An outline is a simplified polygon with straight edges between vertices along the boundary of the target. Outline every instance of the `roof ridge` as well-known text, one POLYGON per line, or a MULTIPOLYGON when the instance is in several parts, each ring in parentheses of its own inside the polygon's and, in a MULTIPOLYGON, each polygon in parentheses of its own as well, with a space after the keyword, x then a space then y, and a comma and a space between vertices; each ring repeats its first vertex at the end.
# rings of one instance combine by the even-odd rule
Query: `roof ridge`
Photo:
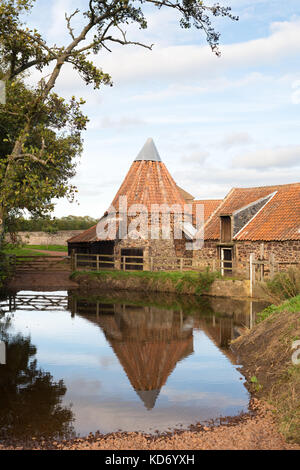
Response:
POLYGON ((276 188, 280 188, 294 186, 300 186, 300 182, 294 182, 296 183, 278 184, 262 186, 244 187, 233 187, 232 190, 248 190, 261 189, 276 188))
POLYGON ((217 212, 225 203, 229 197, 233 192, 236 188, 232 188, 229 192, 224 198, 221 203, 217 207, 211 214, 207 220, 204 225, 204 229, 212 219, 213 217, 217 212))

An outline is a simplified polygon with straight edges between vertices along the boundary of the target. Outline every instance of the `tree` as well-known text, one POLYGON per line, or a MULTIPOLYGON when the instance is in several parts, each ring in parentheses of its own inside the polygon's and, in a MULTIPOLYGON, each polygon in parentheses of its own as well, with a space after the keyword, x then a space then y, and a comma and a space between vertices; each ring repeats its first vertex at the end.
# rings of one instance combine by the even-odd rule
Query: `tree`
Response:
POLYGON ((77 102, 74 97, 69 104, 53 93, 47 100, 39 106, 38 121, 28 132, 26 138, 26 148, 12 160, 11 156, 15 142, 15 136, 22 132, 27 116, 28 103, 33 102, 36 98, 38 92, 28 89, 21 80, 7 83, 7 101, 5 107, 5 113, 0 113, 0 218, 5 219, 6 226, 11 225, 11 220, 15 218, 19 210, 27 209, 34 216, 42 216, 53 208, 52 199, 67 196, 71 201, 74 197, 75 189, 69 182, 70 178, 75 175, 76 157, 80 155, 82 147, 81 131, 86 127, 87 118, 80 112, 81 101, 77 102))
MULTIPOLYGON (((135 45, 152 49, 151 45, 128 39, 125 29, 129 23, 136 23, 141 30, 147 28, 147 21, 143 10, 146 4, 160 9, 165 8, 176 10, 181 16, 180 24, 184 28, 194 27, 204 32, 207 40, 213 51, 219 56, 219 35, 212 26, 212 17, 223 16, 236 20, 229 7, 223 7, 218 4, 210 7, 200 0, 84 0, 85 10, 75 9, 68 17, 66 13, 66 27, 71 38, 69 45, 49 45, 36 29, 29 29, 22 21, 22 15, 30 12, 35 0, 2 0, 0 7, 0 56, 1 60, 0 79, 5 80, 9 93, 16 84, 19 77, 33 68, 42 71, 47 65, 52 67, 49 76, 39 82, 30 99, 22 101, 22 123, 11 136, 10 144, 4 153, 1 168, 1 178, 4 182, 1 187, 0 198, 0 219, 5 220, 11 208, 15 209, 19 207, 18 192, 15 200, 10 196, 15 185, 30 167, 36 168, 35 177, 39 180, 34 188, 41 186, 46 191, 45 204, 38 204, 38 209, 49 208, 51 198, 54 194, 58 197, 64 196, 63 192, 57 194, 52 192, 46 179, 54 170, 55 165, 43 132, 39 132, 32 140, 32 134, 49 107, 54 110, 58 98, 52 91, 64 65, 69 63, 79 73, 86 84, 93 84, 95 89, 99 89, 101 85, 111 85, 111 78, 93 63, 88 57, 92 54, 98 54, 105 49, 110 51, 110 44, 135 45), (74 17, 80 15, 80 31, 75 31, 73 24, 74 17), (44 179, 37 177, 38 168, 44 179)), ((20 206, 33 211, 38 198, 30 199, 28 191, 25 203, 20 206)), ((68 162, 64 184, 68 178, 69 162, 68 162)), ((7 113, 5 105, 1 113, 7 113)), ((3 228, 3 223, 0 227, 0 233, 3 228)))

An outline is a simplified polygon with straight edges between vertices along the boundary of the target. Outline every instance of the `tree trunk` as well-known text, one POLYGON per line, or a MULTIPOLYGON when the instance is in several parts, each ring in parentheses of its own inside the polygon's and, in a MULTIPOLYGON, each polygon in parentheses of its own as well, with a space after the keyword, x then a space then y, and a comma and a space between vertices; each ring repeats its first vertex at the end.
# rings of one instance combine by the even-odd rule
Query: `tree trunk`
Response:
POLYGON ((5 216, 3 208, 0 205, 0 252, 1 250, 4 238, 5 233, 4 232, 4 220, 5 216))

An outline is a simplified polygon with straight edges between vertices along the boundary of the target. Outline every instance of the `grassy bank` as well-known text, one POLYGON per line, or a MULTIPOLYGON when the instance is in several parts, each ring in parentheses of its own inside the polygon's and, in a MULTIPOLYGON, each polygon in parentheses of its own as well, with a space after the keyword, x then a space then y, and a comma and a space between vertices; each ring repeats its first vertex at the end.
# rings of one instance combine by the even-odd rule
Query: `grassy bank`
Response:
POLYGON ((190 272, 186 273, 180 272, 166 272, 162 271, 158 272, 142 271, 110 271, 84 272, 80 271, 72 274, 71 279, 80 282, 80 288, 97 288, 105 284, 112 288, 121 288, 125 290, 131 290, 161 292, 188 293, 190 294, 201 295, 208 292, 215 279, 220 277, 219 273, 207 271, 203 272, 190 272))
POLYGON ((243 373, 248 378, 249 389, 259 397, 270 404, 278 423, 279 429, 288 441, 300 443, 300 365, 294 364, 292 360, 293 348, 293 343, 300 339, 300 294, 277 306, 273 305, 265 309, 258 317, 258 323, 251 331, 233 342, 232 349, 239 356, 239 361, 243 366, 243 373))

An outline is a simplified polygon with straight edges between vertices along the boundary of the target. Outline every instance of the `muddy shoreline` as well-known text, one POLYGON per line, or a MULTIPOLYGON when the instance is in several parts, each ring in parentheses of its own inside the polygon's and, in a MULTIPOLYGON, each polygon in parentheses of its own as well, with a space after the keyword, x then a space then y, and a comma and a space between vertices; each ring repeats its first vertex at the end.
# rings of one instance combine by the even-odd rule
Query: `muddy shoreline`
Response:
POLYGON ((299 450, 300 446, 287 443, 277 431, 271 409, 256 398, 250 400, 249 412, 235 417, 221 418, 219 425, 212 423, 193 425, 188 429, 178 429, 171 432, 153 435, 136 432, 119 432, 104 434, 99 432, 70 440, 38 439, 33 437, 31 440, 23 441, 11 439, 0 441, 0 450, 101 450, 223 450, 299 450))

